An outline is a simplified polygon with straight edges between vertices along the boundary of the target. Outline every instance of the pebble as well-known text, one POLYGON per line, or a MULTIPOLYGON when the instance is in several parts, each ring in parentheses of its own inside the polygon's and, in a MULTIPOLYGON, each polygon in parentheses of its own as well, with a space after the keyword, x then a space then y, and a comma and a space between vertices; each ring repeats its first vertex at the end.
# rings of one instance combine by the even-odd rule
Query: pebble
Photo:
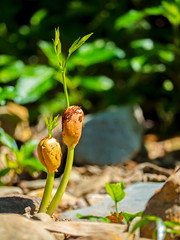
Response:
POLYGON ((0 197, 3 196, 4 196, 8 194, 23 194, 23 192, 21 188, 17 187, 3 186, 1 186, 0 189, 0 197))

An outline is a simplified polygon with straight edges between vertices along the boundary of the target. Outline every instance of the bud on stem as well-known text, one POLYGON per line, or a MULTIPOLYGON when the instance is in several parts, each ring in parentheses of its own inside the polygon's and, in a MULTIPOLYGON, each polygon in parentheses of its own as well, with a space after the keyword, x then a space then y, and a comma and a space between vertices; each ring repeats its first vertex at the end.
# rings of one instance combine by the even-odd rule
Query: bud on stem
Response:
POLYGON ((62 136, 64 143, 68 146, 66 147, 71 147, 75 148, 75 147, 78 143, 81 135, 84 117, 84 114, 80 106, 71 106, 64 110, 62 117, 62 136))
POLYGON ((48 137, 43 139, 42 139, 39 144, 37 150, 39 159, 42 164, 46 167, 47 171, 48 172, 52 173, 56 171, 60 165, 61 161, 61 155, 62 157, 61 149, 60 145, 56 139, 52 137, 48 137))

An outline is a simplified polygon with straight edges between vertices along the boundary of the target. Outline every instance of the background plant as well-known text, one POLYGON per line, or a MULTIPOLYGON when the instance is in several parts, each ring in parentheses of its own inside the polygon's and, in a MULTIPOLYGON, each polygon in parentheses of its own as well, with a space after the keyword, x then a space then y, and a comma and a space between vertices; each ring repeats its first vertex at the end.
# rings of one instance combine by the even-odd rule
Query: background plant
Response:
MULTIPOLYGON (((19 149, 16 141, 1 128, 0 129, 0 143, 1 143, 8 148, 13 153, 13 157, 11 157, 7 154, 3 156, 5 157, 5 162, 7 166, 1 169, 0 172, 0 179, 4 176, 9 173, 11 177, 11 180, 9 184, 13 184, 14 179, 16 175, 21 175, 24 170, 26 170, 32 177, 35 172, 40 173, 43 169, 45 172, 45 168, 39 161, 39 160, 32 156, 32 154, 34 150, 37 146, 38 142, 37 140, 31 140, 22 145, 19 149)), ((0 182, 0 185, 3 185, 3 182, 0 182)))
POLYGON ((67 81, 70 97, 75 104, 83 103, 83 108, 88 112, 100 111, 110 105, 119 105, 125 103, 140 104, 146 118, 154 121, 159 133, 179 132, 179 90, 180 86, 179 81, 179 18, 180 5, 179 0, 161 1, 126 0, 109 2, 105 0, 101 1, 91 1, 73 0, 61 3, 61 8, 58 1, 38 1, 32 3, 19 0, 15 7, 13 0, 8 1, 1 1, 0 6, 2 12, 0 18, 0 49, 2 53, 0 59, 1 104, 6 104, 6 101, 11 101, 28 106, 30 110, 30 120, 32 125, 37 122, 37 116, 46 112, 58 113, 64 109, 65 103, 62 93, 57 90, 58 81, 62 81, 58 73, 58 66, 52 45, 49 40, 53 37, 53 29, 58 25, 63 26, 61 33, 65 42, 63 49, 63 54, 67 52, 68 47, 72 41, 82 34, 88 32, 95 32, 95 38, 93 38, 71 57, 67 71, 67 76, 72 81, 67 81), (36 109, 33 104, 36 103, 36 109))

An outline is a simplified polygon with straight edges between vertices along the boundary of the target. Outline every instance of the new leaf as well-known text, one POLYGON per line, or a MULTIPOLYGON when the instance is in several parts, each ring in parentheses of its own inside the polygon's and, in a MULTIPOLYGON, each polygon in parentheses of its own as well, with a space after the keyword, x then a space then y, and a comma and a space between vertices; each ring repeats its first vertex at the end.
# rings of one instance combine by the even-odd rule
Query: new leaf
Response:
POLYGON ((106 183, 106 185, 105 183, 107 193, 111 196, 111 197, 116 203, 122 200, 125 196, 125 190, 124 192, 125 186, 123 182, 119 182, 121 183, 111 184, 106 183))

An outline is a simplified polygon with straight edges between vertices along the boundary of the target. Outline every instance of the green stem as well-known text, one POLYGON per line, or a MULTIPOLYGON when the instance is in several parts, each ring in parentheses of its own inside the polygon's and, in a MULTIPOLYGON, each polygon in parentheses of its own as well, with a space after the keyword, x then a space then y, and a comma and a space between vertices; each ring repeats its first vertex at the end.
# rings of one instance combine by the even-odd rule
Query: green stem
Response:
POLYGON ((70 175, 73 163, 74 153, 74 149, 73 147, 69 147, 68 149, 67 158, 66 164, 63 176, 59 186, 56 193, 47 210, 47 214, 52 215, 57 207, 59 203, 61 200, 66 188, 70 175))
POLYGON ((67 109, 69 106, 69 100, 67 88, 66 78, 66 74, 65 71, 66 73, 66 68, 64 67, 62 71, 63 84, 66 101, 66 103, 67 109))
POLYGON ((118 205, 117 204, 119 203, 115 202, 115 206, 116 212, 117 221, 119 224, 119 218, 118 205))
POLYGON ((48 172, 47 175, 46 183, 44 192, 42 200, 40 207, 39 212, 46 212, 47 207, 50 200, 53 187, 54 179, 54 172, 52 173, 48 172))

